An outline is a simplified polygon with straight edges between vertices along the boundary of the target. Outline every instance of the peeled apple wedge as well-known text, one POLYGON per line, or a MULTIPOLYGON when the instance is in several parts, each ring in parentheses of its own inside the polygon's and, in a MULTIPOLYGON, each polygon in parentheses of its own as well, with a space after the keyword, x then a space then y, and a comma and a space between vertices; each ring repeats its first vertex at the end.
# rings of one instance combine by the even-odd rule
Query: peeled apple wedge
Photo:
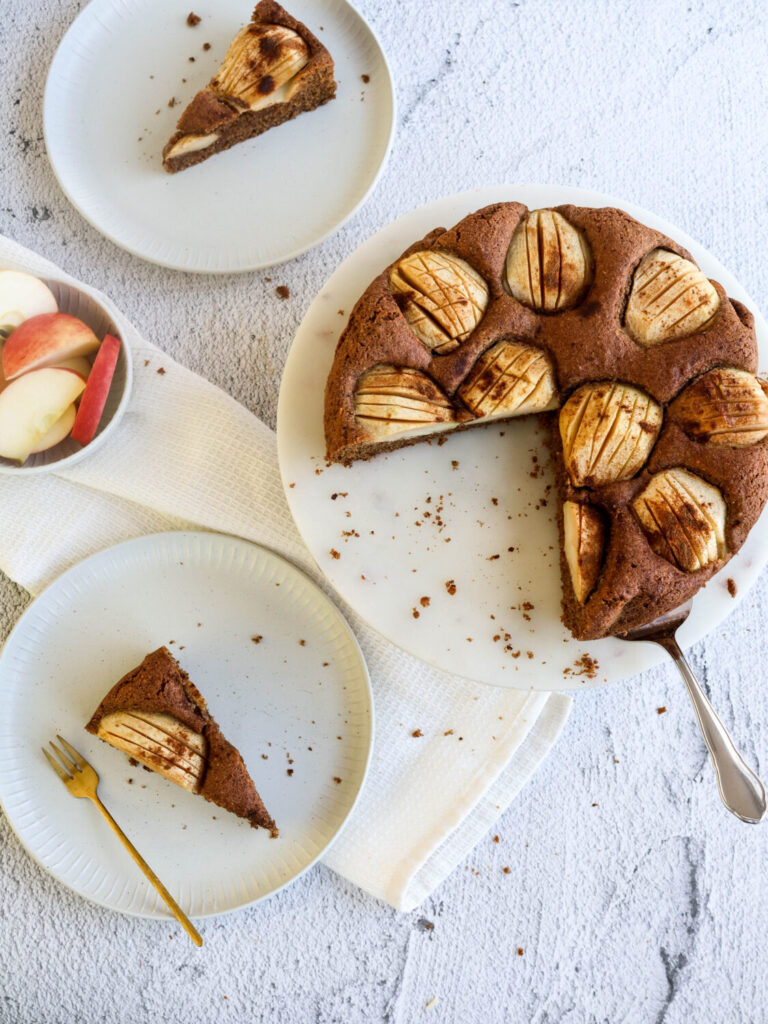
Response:
POLYGON ((67 369, 46 368, 30 372, 9 383, 0 394, 0 456, 23 463, 39 446, 51 429, 81 394, 85 387, 85 382, 81 376, 67 369))

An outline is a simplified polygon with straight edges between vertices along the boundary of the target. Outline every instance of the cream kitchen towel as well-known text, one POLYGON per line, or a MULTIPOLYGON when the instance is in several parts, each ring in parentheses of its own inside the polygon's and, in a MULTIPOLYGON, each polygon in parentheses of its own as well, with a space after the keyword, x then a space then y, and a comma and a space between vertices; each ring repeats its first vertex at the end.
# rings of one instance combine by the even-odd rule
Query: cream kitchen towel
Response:
POLYGON ((442 673, 401 651, 364 624, 326 584, 294 526, 281 486, 274 433, 225 393, 179 365, 141 337, 104 296, 72 280, 51 263, 0 236, 0 265, 68 281, 89 292, 109 311, 131 349, 135 381, 130 406, 109 442, 68 470, 36 476, 0 476, 0 568, 34 595, 78 560, 115 543, 153 531, 198 528, 234 534, 269 547, 294 562, 331 594, 352 624, 368 662, 376 701, 375 748, 366 788, 347 827, 324 861, 329 867, 400 910, 410 910, 428 896, 471 849, 542 762, 561 732, 572 703, 568 697, 483 686, 442 673), (416 727, 424 734, 416 740, 410 735, 416 727))

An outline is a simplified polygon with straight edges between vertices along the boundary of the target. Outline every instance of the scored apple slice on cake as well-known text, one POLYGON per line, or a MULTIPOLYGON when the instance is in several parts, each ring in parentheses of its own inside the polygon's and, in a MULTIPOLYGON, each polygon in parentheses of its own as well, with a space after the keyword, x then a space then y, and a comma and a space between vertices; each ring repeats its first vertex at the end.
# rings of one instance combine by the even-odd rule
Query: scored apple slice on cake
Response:
POLYGON ((238 750, 223 737, 219 726, 209 713, 205 700, 167 648, 159 647, 116 683, 103 699, 85 728, 92 733, 178 785, 249 821, 252 827, 263 827, 276 837, 278 829, 257 791, 238 750))
POLYGON ((254 10, 251 23, 240 30, 232 41, 219 69, 205 88, 197 93, 181 115, 175 132, 163 150, 163 166, 170 174, 180 171, 240 142, 260 134, 306 111, 312 110, 334 98, 336 89, 333 60, 329 52, 311 32, 273 0, 260 0, 254 10))

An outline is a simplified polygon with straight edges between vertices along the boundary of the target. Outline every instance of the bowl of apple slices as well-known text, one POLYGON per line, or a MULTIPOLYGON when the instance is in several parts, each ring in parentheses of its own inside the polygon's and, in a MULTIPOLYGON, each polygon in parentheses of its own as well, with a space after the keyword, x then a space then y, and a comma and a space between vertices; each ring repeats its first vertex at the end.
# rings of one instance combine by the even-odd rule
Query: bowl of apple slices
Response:
POLYGON ((132 377, 130 356, 110 315, 91 297, 63 281, 41 279, 21 271, 0 268, 0 473, 29 473, 64 468, 99 446, 118 422, 129 400, 132 377))

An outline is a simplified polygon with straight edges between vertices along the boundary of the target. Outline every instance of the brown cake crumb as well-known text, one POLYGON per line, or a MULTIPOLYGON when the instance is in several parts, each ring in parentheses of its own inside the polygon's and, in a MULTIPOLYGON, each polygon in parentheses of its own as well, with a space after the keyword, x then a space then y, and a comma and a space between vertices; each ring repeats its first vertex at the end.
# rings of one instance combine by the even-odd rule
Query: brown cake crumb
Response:
POLYGON ((333 549, 330 549, 330 554, 332 558, 337 560, 341 557, 339 552, 335 549, 331 548, 333 549))
POLYGON ((305 639, 301 639, 298 641, 300 646, 306 646, 306 641, 305 639))
POLYGON ((128 758, 130 765, 138 768, 139 764, 138 760, 132 757, 128 758))
POLYGON ((370 76, 367 74, 362 74, 361 77, 363 83, 368 84, 370 81, 370 76))
POLYGON ((131 777, 132 778, 128 778, 127 781, 128 784, 133 784, 133 778, 131 777))
POLYGON ((205 43, 204 43, 202 48, 205 52, 211 49, 211 44, 207 42, 205 43))
POLYGON ((493 842, 498 844, 500 842, 500 838, 498 834, 493 836, 493 842))
POLYGON ((502 869, 503 873, 507 874, 511 874, 511 870, 509 866, 504 866, 502 869))
POLYGON ((195 27, 201 22, 202 18, 193 12, 190 12, 187 17, 186 24, 190 27, 195 27))
POLYGON ((420 617, 420 613, 417 608, 413 608, 412 611, 412 616, 414 619, 418 619, 420 617))
POLYGON ((423 736, 423 733, 420 728, 416 728, 411 734, 411 736, 415 738, 419 738, 423 736))
POLYGON ((187 58, 189 62, 195 62, 195 57, 193 56, 191 56, 187 58))
POLYGON ((430 604, 430 597, 426 596, 422 596, 420 599, 420 603, 422 607, 428 607, 430 604))
POLYGON ((291 776, 294 774, 294 769, 290 768, 286 770, 286 774, 290 777, 291 776))
POLYGON ((262 635, 255 635, 251 637, 251 639, 254 644, 258 644, 262 641, 263 637, 262 635))
POLYGON ((290 296, 290 290, 288 286, 284 285, 278 285, 275 290, 276 294, 282 299, 288 299, 290 296))
POLYGON ((517 955, 522 957, 524 954, 524 950, 522 947, 518 947, 517 950, 517 955))
POLYGON ((169 108, 172 108, 176 105, 176 101, 177 102, 175 97, 171 97, 168 102, 168 104, 167 104, 169 108))
POLYGON ((165 375, 166 370, 162 367, 159 367, 157 371, 158 376, 159 375, 165 375))
POLYGON ((340 777, 333 777, 333 781, 338 785, 342 783, 342 778, 340 777))
POLYGON ((452 596, 456 594, 457 589, 454 580, 446 581, 445 586, 448 594, 452 596))
POLYGON ((585 676, 590 679, 594 679, 599 669, 599 662, 595 659, 585 652, 575 661, 573 668, 566 668, 562 671, 564 675, 585 676))
POLYGON ((735 598, 737 591, 737 584, 732 578, 728 578, 726 583, 729 594, 732 598, 735 598))
POLYGON ((661 706, 656 709, 658 715, 662 715, 662 714, 666 713, 667 709, 666 706, 661 706))

